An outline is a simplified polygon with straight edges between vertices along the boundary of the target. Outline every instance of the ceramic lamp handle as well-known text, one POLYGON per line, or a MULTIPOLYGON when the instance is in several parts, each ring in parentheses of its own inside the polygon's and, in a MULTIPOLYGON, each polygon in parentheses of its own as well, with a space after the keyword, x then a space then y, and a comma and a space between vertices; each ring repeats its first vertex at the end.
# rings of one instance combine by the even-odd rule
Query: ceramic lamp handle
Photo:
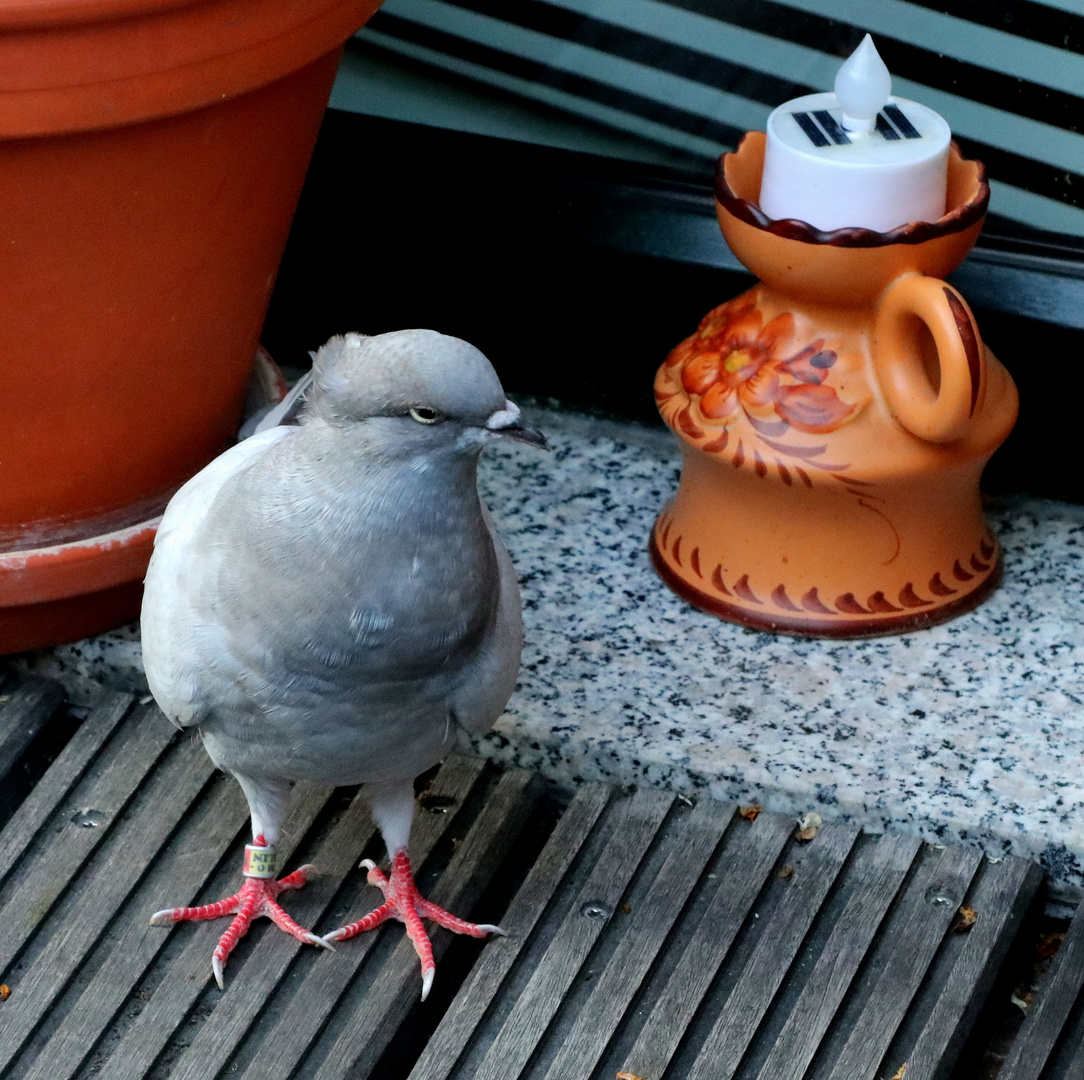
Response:
POLYGON ((986 384, 986 353, 970 309, 957 291, 939 279, 909 273, 895 281, 884 294, 874 322, 873 355, 877 378, 890 412, 903 427, 919 438, 936 443, 949 443, 964 435, 983 402, 986 384))

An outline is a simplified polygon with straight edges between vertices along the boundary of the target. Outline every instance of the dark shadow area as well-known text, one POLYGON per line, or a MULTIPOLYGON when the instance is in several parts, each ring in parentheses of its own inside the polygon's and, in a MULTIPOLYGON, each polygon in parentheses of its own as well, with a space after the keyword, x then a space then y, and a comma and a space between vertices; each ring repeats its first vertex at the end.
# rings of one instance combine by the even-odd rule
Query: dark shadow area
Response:
MULTIPOLYGON (((411 326, 428 327, 468 339, 489 355, 510 393, 558 401, 570 409, 658 424, 651 391, 654 372, 671 348, 694 330, 704 313, 750 286, 750 276, 704 263, 729 257, 714 227, 710 178, 697 174, 333 111, 327 114, 268 315, 263 341, 280 364, 298 366, 330 335, 351 330, 374 333, 411 326)), ((985 342, 1011 370, 1023 401, 1018 426, 987 468, 986 488, 997 494, 1021 492, 1084 503, 1084 481, 1076 468, 1076 421, 1052 406, 1059 399, 1067 410, 1084 395, 1084 331, 974 304, 985 342)), ((1056 267, 1070 279, 1084 273, 1084 245, 1072 238, 1043 234, 991 217, 979 246, 985 258, 1056 267)))

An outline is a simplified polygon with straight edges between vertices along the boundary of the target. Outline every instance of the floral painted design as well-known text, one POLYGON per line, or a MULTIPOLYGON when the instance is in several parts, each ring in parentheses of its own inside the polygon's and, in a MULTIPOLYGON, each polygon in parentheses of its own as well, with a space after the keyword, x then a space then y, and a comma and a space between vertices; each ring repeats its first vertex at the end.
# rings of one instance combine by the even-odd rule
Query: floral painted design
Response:
POLYGON ((788 356, 786 346, 795 333, 794 316, 786 311, 765 323, 754 296, 747 295, 717 307, 702 319, 698 332, 679 345, 668 357, 665 368, 681 365, 681 385, 688 395, 699 398, 699 410, 705 419, 726 421, 741 411, 759 432, 779 436, 789 428, 805 433, 822 434, 835 430, 854 414, 858 406, 844 402, 827 380, 838 354, 824 347, 824 339, 817 339, 788 356))

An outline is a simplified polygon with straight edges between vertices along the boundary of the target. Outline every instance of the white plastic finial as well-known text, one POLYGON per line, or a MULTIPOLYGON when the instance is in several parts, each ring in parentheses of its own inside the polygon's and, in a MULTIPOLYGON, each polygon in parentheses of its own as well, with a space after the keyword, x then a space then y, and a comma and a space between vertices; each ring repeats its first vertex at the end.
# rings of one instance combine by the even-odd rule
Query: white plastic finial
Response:
POLYGON ((842 113, 842 126, 849 131, 863 132, 874 130, 877 115, 887 102, 891 91, 891 75, 878 53, 871 36, 867 33, 857 48, 838 70, 835 81, 834 88, 842 113))

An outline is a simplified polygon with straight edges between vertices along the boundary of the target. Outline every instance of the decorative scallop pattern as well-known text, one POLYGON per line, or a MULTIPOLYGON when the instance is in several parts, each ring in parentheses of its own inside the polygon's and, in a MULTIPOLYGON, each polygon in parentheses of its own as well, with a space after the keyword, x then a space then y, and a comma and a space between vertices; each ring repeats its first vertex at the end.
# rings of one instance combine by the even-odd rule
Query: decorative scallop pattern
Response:
MULTIPOLYGON (((777 584, 766 596, 758 595, 751 585, 748 572, 738 576, 728 575, 719 563, 707 575, 702 564, 700 547, 694 548, 688 556, 688 562, 697 578, 707 583, 717 594, 765 609, 774 608, 791 615, 810 615, 825 618, 893 616, 935 607, 974 588, 970 583, 982 576, 987 576, 997 568, 997 545, 988 536, 981 541, 978 550, 964 560, 956 559, 950 571, 936 571, 926 582, 907 582, 901 589, 894 591, 879 590, 861 598, 850 591, 828 598, 815 586, 798 598, 790 596, 784 583, 777 584), (946 585, 946 576, 956 584, 946 585), (964 569, 963 561, 972 569, 964 569)), ((682 536, 671 537, 672 519, 663 516, 656 525, 656 541, 660 550, 667 553, 677 566, 682 567, 682 536)))

